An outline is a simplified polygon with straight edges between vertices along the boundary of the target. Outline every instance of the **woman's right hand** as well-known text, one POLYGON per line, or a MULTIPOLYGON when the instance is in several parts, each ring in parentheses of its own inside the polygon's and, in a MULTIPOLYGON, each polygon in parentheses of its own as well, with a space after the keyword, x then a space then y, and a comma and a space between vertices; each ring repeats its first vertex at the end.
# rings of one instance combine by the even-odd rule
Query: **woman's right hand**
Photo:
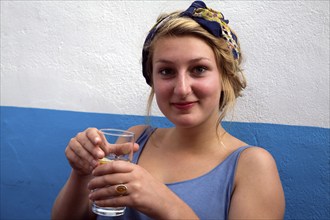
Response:
MULTIPOLYGON (((68 160, 75 173, 82 176, 90 175, 93 170, 99 163, 99 159, 102 159, 106 155, 111 154, 109 153, 122 154, 124 150, 128 148, 123 148, 123 145, 114 144, 112 145, 108 143, 105 137, 101 131, 96 128, 89 128, 84 131, 79 133, 73 138, 70 141, 68 145, 65 150, 65 153, 68 160)), ((133 152, 138 151, 138 144, 134 143, 133 148, 133 152)))
POLYGON ((105 138, 99 130, 95 128, 89 128, 84 131, 79 133, 73 138, 70 141, 65 150, 65 154, 71 166, 75 172, 79 175, 85 176, 86 175, 90 175, 93 170, 98 164, 98 160, 104 157, 108 150, 110 149, 106 149, 105 138))

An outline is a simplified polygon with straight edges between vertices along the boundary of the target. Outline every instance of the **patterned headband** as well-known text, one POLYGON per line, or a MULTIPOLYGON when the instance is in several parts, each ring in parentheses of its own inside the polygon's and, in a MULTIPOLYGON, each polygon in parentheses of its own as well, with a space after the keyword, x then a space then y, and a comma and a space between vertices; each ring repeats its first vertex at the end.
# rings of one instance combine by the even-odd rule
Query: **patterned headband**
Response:
MULTIPOLYGON (((200 25, 206 30, 216 37, 221 38, 227 41, 228 46, 232 51, 233 56, 235 60, 239 59, 240 53, 237 41, 237 37, 231 30, 228 25, 229 21, 224 19, 224 17, 222 13, 207 7, 205 3, 201 1, 194 1, 188 9, 180 14, 181 17, 189 17, 195 21, 200 25)), ((151 85, 151 80, 146 71, 146 63, 149 52, 146 48, 146 44, 148 46, 156 34, 158 30, 165 22, 171 18, 171 15, 170 15, 158 21, 150 31, 144 43, 142 54, 142 66, 143 76, 145 77, 147 84, 151 85)))

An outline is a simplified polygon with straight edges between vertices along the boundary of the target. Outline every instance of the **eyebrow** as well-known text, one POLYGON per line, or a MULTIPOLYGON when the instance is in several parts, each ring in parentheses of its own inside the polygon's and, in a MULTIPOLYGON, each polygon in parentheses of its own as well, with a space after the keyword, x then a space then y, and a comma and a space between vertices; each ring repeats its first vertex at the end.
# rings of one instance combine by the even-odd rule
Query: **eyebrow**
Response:
MULTIPOLYGON (((192 63, 197 62, 202 60, 206 60, 210 62, 212 60, 206 57, 199 57, 197 58, 196 58, 189 60, 189 63, 192 63)), ((160 60, 156 60, 155 63, 166 63, 170 64, 174 63, 173 61, 165 59, 158 59, 160 60)))

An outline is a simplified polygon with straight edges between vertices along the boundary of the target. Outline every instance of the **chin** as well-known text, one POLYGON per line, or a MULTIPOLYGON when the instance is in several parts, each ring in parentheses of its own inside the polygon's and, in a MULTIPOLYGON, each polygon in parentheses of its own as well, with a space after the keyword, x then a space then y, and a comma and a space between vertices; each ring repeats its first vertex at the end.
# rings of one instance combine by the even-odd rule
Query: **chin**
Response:
POLYGON ((174 118, 169 118, 169 119, 176 127, 189 128, 194 127, 198 125, 198 122, 194 119, 190 117, 179 117, 181 118, 176 117, 174 118))

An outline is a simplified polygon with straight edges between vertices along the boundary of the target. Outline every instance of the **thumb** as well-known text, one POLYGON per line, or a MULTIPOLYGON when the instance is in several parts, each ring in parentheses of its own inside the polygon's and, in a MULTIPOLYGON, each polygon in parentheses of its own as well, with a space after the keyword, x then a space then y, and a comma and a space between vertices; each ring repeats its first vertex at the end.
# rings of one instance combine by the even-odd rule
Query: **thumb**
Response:
POLYGON ((125 142, 127 143, 121 143, 113 144, 107 143, 105 147, 106 154, 110 154, 121 155, 128 154, 132 153, 132 154, 138 150, 139 146, 138 144, 130 142, 125 142))

